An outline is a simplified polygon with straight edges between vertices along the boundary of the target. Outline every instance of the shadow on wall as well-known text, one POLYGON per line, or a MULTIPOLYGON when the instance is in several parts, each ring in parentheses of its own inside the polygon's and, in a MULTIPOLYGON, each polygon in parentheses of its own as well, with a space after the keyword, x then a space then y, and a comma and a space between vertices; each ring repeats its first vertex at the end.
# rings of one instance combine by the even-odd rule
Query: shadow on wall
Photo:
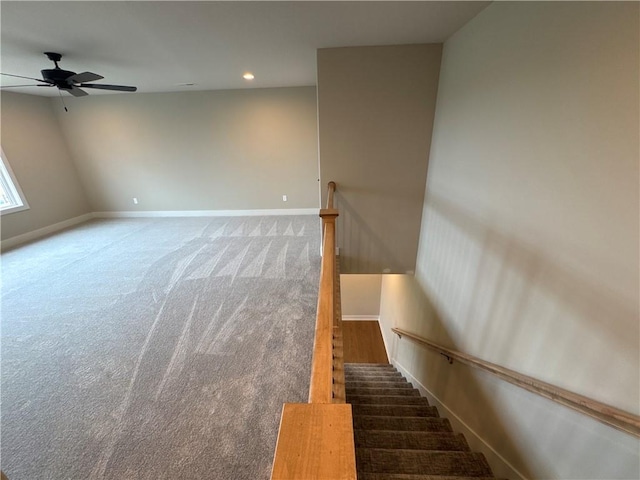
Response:
POLYGON ((341 272, 353 274, 360 273, 381 273, 386 269, 396 272, 401 264, 397 257, 389 248, 385 246, 380 236, 363 219, 341 193, 338 189, 335 194, 335 201, 340 213, 337 229, 337 243, 340 249, 340 264, 341 272))
MULTIPOLYGON (((516 442, 510 436, 506 421, 499 407, 494 404, 488 391, 476 378, 473 371, 467 366, 457 362, 449 364, 445 357, 431 350, 417 345, 406 339, 400 339, 390 331, 391 327, 403 328, 431 340, 454 349, 460 350, 431 300, 419 285, 414 276, 408 275, 384 275, 383 280, 383 303, 381 310, 382 316, 387 310, 384 304, 390 296, 403 305, 395 305, 392 324, 385 324, 385 320, 381 318, 381 325, 385 338, 390 360, 404 368, 434 395, 468 426, 481 435, 487 428, 491 429, 493 437, 501 439, 500 445, 491 444, 493 448, 503 456, 508 452, 510 462, 520 465, 519 471, 523 478, 535 478, 526 465, 527 452, 523 449, 519 449, 516 442)), ((501 471, 499 462, 489 456, 488 460, 498 478, 510 478, 511 471, 501 471)), ((467 436, 467 440, 472 450, 483 449, 476 438, 467 436)), ((451 419, 454 431, 461 430, 455 418, 440 409, 440 415, 451 419)))
POLYGON ((431 194, 426 198, 416 276, 384 276, 381 309, 381 320, 391 357, 406 369, 484 439, 526 478, 627 478, 638 470, 637 444, 634 439, 571 411, 509 385, 489 375, 456 363, 450 366, 438 354, 396 338, 389 330, 394 325, 439 343, 638 414, 638 311, 603 285, 595 285, 578 272, 559 264, 554 259, 466 213, 444 198, 431 194))
POLYGON ((607 285, 595 285, 578 272, 560 265, 550 257, 474 218, 441 197, 429 195, 426 204, 424 241, 418 261, 421 273, 417 278, 423 290, 430 293, 447 324, 453 328, 452 334, 456 343, 477 356, 637 413, 639 396, 638 374, 640 326, 638 322, 638 306, 629 304, 609 290, 607 285))

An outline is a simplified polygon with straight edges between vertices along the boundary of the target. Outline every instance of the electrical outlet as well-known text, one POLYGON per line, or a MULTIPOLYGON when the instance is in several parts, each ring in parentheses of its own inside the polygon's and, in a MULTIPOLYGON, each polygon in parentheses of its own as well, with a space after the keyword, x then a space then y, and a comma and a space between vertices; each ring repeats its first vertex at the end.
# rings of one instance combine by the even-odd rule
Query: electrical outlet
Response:
POLYGON ((133 197, 133 202, 134 204, 138 204, 138 200, 137 197, 133 197))
POLYGON ((282 199, 284 203, 285 202, 287 201, 287 195, 285 194, 286 195, 282 195, 282 199))

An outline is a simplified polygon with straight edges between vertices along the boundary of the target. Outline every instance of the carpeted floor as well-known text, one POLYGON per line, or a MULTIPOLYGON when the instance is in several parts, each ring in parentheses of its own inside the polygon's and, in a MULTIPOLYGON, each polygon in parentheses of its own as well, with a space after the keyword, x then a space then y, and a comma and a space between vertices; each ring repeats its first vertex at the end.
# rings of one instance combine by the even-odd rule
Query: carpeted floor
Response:
POLYGON ((315 216, 255 217, 99 220, 2 254, 2 262, 1 467, 11 480, 94 479, 268 479, 283 402, 306 402, 311 360, 320 259, 320 219, 315 216))

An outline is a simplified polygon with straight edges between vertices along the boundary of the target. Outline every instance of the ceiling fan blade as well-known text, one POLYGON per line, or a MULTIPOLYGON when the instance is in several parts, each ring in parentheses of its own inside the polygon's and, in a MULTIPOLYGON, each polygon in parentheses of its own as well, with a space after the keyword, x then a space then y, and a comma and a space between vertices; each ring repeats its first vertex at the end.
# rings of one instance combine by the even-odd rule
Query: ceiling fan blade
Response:
POLYGON ((40 82, 47 83, 51 83, 44 80, 31 77, 29 77, 17 75, 2 73, 0 73, 0 75, 8 76, 17 78, 21 78, 33 80, 40 82))
POLYGON ((47 87, 53 87, 53 85, 49 84, 27 84, 25 85, 10 85, 0 86, 1 89, 9 88, 28 87, 36 86, 47 87))
POLYGON ((80 84, 79 87, 85 88, 89 88, 107 90, 120 91, 133 92, 137 91, 137 87, 131 86, 116 85, 100 84, 80 84))
POLYGON ((71 76, 66 79, 67 81, 75 83, 81 83, 94 81, 103 79, 104 77, 94 73, 90 72, 83 72, 71 76))
POLYGON ((62 89, 68 92, 75 97, 80 97, 89 95, 88 94, 88 93, 75 86, 70 87, 72 88, 66 89, 62 89))

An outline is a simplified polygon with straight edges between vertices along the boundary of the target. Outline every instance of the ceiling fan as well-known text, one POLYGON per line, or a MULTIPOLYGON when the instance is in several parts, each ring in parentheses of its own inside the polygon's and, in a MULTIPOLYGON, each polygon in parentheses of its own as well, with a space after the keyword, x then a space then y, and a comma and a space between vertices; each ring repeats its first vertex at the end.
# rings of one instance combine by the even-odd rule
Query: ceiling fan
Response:
POLYGON ((82 89, 96 89, 129 92, 135 92, 138 87, 130 86, 86 83, 105 78, 92 72, 87 72, 77 73, 61 69, 58 64, 62 57, 61 54, 53 52, 43 52, 55 64, 55 68, 41 70, 42 79, 17 75, 2 73, 0 75, 33 80, 41 83, 37 84, 4 86, 0 88, 10 88, 31 86, 48 87, 57 87, 61 92, 65 91, 76 97, 88 96, 88 93, 82 89))

